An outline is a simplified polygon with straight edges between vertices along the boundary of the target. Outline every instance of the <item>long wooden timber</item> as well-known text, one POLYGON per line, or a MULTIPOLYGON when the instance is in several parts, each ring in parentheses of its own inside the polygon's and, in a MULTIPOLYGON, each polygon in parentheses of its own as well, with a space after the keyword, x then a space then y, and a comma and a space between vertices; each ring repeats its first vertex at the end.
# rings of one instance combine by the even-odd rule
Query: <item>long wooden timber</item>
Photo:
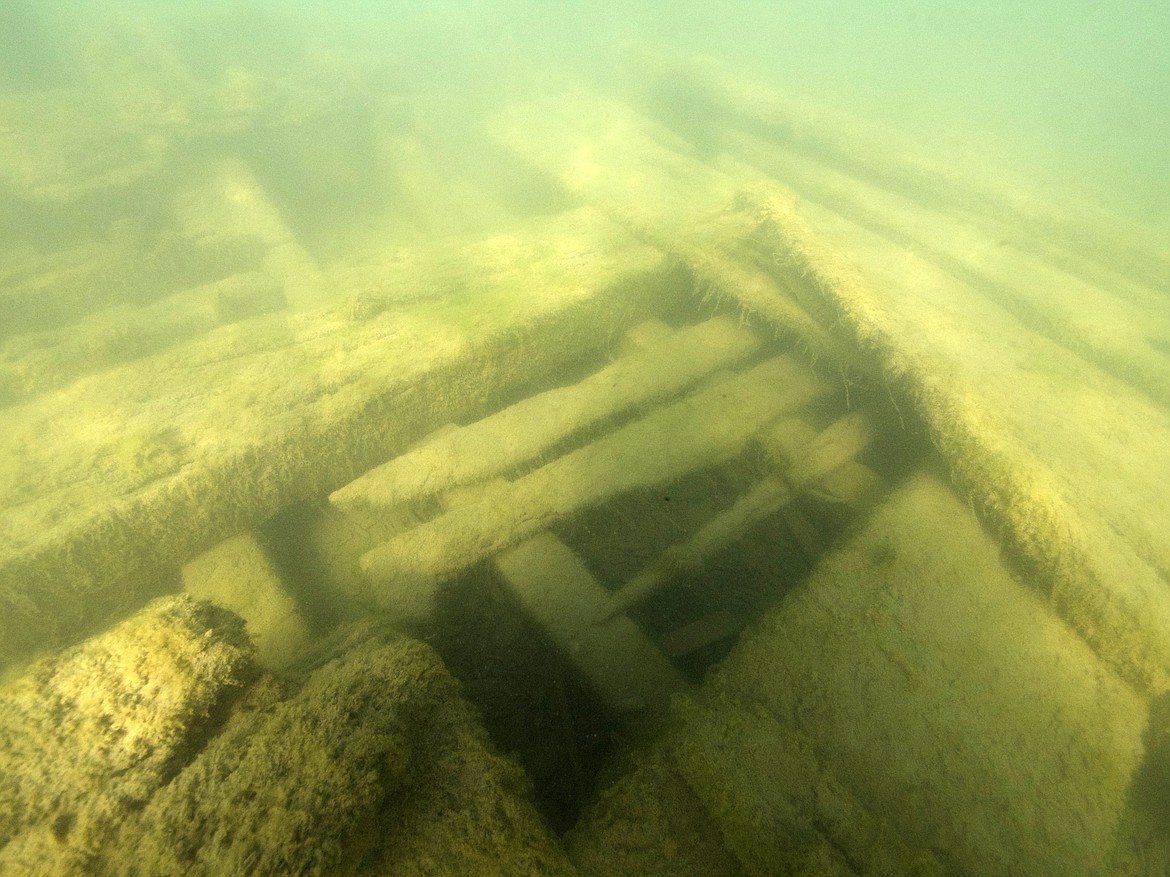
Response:
MULTIPOLYGON (((1130 683, 1152 694, 1170 689, 1170 464, 1170 412, 1165 401, 1170 362, 1164 281, 1170 274, 1170 256, 1157 238, 1099 210, 1071 211, 1065 219, 1034 189, 998 183, 989 168, 941 169, 917 158, 900 163, 896 150, 854 145, 841 121, 828 127, 836 146, 818 150, 818 116, 798 116, 800 135, 776 121, 783 100, 721 79, 712 88, 735 106, 712 161, 698 161, 679 133, 623 104, 583 92, 509 109, 497 120, 496 136, 560 179, 568 189, 682 260, 709 289, 840 369, 843 380, 877 387, 925 429, 973 506, 1001 534, 1033 587, 1130 683), (718 267, 729 259, 758 283, 724 284, 718 267), (802 327, 806 317, 833 341, 802 327)), ((692 74, 701 103, 706 74, 700 64, 692 74)))
POLYGON ((872 121, 784 89, 716 59, 644 47, 640 50, 641 98, 634 99, 650 117, 662 117, 652 97, 662 84, 670 83, 676 106, 684 105, 694 119, 709 114, 720 121, 705 131, 713 138, 706 151, 720 157, 746 158, 739 144, 750 143, 755 156, 776 164, 759 166, 778 180, 800 189, 785 165, 794 161, 835 169, 857 182, 868 181, 885 192, 901 194, 938 213, 987 226, 994 224, 1006 236, 1001 238, 1074 273, 1088 275, 1101 282, 1124 281, 1154 290, 1165 289, 1170 279, 1170 242, 1158 228, 1122 216, 1069 186, 1061 190, 1027 177, 986 144, 944 143, 872 121))
POLYGON ((753 333, 725 318, 718 318, 671 333, 658 342, 619 359, 574 385, 551 389, 525 399, 469 427, 451 430, 368 472, 331 495, 330 502, 339 508, 392 507, 506 473, 528 464, 556 444, 639 405, 645 405, 678 392, 719 368, 731 366, 755 351, 760 343, 753 333))
POLYGON ((609 707, 622 716, 634 716, 651 729, 659 727, 667 717, 671 697, 690 690, 685 678, 640 630, 627 618, 602 627, 593 621, 609 594, 565 544, 547 531, 498 555, 494 563, 526 613, 535 620, 561 651, 569 657, 609 707))
POLYGON ((655 411, 512 481, 489 484, 475 498, 364 553, 360 563, 369 580, 367 599, 377 604, 380 594, 394 598, 386 583, 426 590, 468 567, 543 530, 569 514, 598 505, 624 491, 667 484, 696 469, 724 462, 739 453, 749 439, 781 415, 793 412, 826 392, 826 385, 801 365, 779 356, 741 372, 711 382, 686 398, 655 411))
POLYGON ((107 370, 5 410, 5 428, 0 434, 0 535, 0 659, 61 644, 167 589, 180 564, 224 538, 254 526, 292 503, 324 495, 438 426, 480 408, 485 401, 604 350, 621 332, 665 306, 680 289, 662 255, 595 211, 583 209, 532 222, 507 234, 451 241, 392 263, 376 263, 379 284, 392 284, 396 264, 404 287, 435 277, 450 294, 418 300, 339 295, 330 307, 264 316, 220 327, 195 341, 107 370))
MULTIPOLYGON (((13 105, 41 108, 0 133, 0 186, 56 221, 100 213, 101 228, 81 225, 38 248, 0 243, 0 660, 59 645, 176 585, 184 560, 188 587, 234 607, 271 667, 300 659, 309 632, 293 612, 358 596, 366 624, 407 626, 407 599, 467 598, 466 585, 509 596, 613 712, 675 713, 657 756, 701 816, 644 845, 637 832, 668 808, 649 783, 628 815, 596 796, 597 825, 614 827, 592 873, 637 873, 614 863, 632 846, 661 873, 702 873, 670 858, 702 823, 734 873, 1146 874, 1165 865, 1167 622, 1168 255, 1165 238, 969 161, 952 161, 679 52, 641 63, 655 97, 574 92, 503 108, 490 124, 508 181, 467 190, 393 108, 354 67, 331 89, 326 67, 292 65, 299 80, 255 82, 246 66, 222 78, 265 98, 215 118, 222 96, 185 71, 180 51, 115 29, 105 39, 127 61, 98 50, 82 67, 105 80, 99 114, 58 89, 0 98, 0 117, 13 105), (599 625, 609 592, 656 561, 681 588, 634 614, 599 625), (817 401, 800 412, 773 404, 789 382, 779 374, 719 399, 765 357, 784 356, 817 386, 817 401), (653 314, 679 327, 714 315, 720 342, 690 362, 679 352, 710 329, 641 325, 633 359, 609 363, 626 329, 653 314), (348 120, 372 123, 377 156, 347 153, 353 137, 284 137, 348 120), (102 213, 143 198, 172 220, 156 232, 102 213), (835 534, 844 502, 873 491, 879 474, 891 493, 835 534), (179 126, 131 118, 155 99, 194 114, 179 126), (315 514, 340 546, 293 557, 315 514), (285 595, 278 575, 302 557, 326 570, 285 595), (678 677, 703 671, 746 626, 740 646, 697 688, 678 677), (492 193, 504 187, 546 218, 520 221, 492 193), (378 209, 297 212, 321 195, 378 209), (486 564, 444 593, 436 584, 487 556, 486 564), (239 142, 251 140, 280 154, 238 159, 239 142), (345 107, 377 102, 379 119, 352 119, 345 107), (877 407, 880 435, 861 427, 877 407), (734 596, 741 571, 760 575, 734 596), (263 189, 281 175, 301 185, 263 189)), ((208 850, 196 811, 229 826, 240 814, 220 802, 247 770, 178 776, 154 807, 166 837, 208 850)), ((412 754, 454 763, 429 729, 411 752, 411 776, 464 838, 477 799, 416 771, 412 754)), ((33 844, 4 851, 34 861, 37 845, 105 827, 82 812, 44 818, 33 844)), ((327 720, 325 741, 361 740, 328 689, 296 709, 327 720)), ((411 813, 395 812, 361 836, 421 837, 411 813)), ((317 787, 283 768, 267 791, 336 789, 337 770, 317 787)), ((384 665, 415 690, 421 665, 397 654, 384 665)), ((381 677, 355 664, 353 692, 387 693, 381 677)), ((459 113, 428 116, 426 100, 410 107, 434 131, 459 113)), ((259 737, 251 765, 282 754, 259 737)))
MULTIPOLYGON (((804 783, 792 783, 784 754, 795 737, 829 775, 841 778, 864 806, 888 820, 893 832, 864 832, 854 839, 895 834, 936 855, 942 870, 903 867, 887 873, 1040 875, 1146 873, 1126 837, 1123 820, 1146 749, 1147 703, 1032 593, 1018 584, 999 549, 952 490, 935 475, 923 471, 908 478, 853 536, 828 553, 809 579, 748 632, 699 694, 698 708, 680 735, 680 769, 720 822, 730 845, 747 862, 776 861, 806 843, 810 827, 829 834, 863 822, 828 818, 804 783), (793 810, 812 812, 797 830, 785 825, 793 810)), ((865 851, 834 837, 834 845, 858 873, 869 873, 865 851)), ((1150 861, 1157 863, 1158 841, 1150 843, 1150 861)))
POLYGON ((872 440, 872 424, 862 415, 854 413, 836 422, 819 434, 800 418, 785 418, 767 430, 763 442, 773 453, 784 473, 765 475, 731 506, 707 522, 685 542, 670 546, 662 556, 615 592, 597 615, 598 621, 607 621, 641 603, 673 583, 680 573, 700 568, 709 558, 745 537, 752 527, 788 506, 805 490, 822 490, 839 501, 856 503, 875 491, 879 476, 854 459, 872 440))

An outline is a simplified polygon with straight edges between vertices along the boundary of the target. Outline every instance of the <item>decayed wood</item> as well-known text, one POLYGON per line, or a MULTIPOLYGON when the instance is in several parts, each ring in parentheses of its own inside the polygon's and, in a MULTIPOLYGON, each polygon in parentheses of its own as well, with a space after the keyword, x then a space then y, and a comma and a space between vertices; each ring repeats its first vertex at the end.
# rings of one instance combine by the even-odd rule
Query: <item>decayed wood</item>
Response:
POLYGON ((1156 229, 1127 219, 1073 192, 1047 188, 1001 161, 995 164, 994 153, 976 144, 944 144, 904 130, 871 121, 784 90, 782 85, 751 76, 717 59, 671 52, 643 53, 640 60, 649 79, 668 83, 697 116, 708 112, 722 123, 717 135, 722 156, 745 159, 780 182, 815 200, 791 174, 789 159, 794 158, 845 172, 855 181, 870 181, 887 191, 911 196, 916 204, 937 211, 952 220, 959 217, 1002 228, 1006 236, 1051 264, 1100 281, 1128 274, 1126 282, 1136 282, 1153 290, 1164 289, 1170 277, 1170 250, 1165 235, 1156 229))
POLYGON ((741 538, 747 530, 792 501, 797 496, 782 476, 768 476, 758 482, 729 508, 708 522, 686 541, 670 547, 652 564, 616 591, 597 616, 597 622, 606 622, 642 603, 689 572, 698 570, 706 559, 741 538))
POLYGON ((853 458, 875 440, 876 430, 872 413, 852 412, 818 433, 812 425, 798 418, 785 418, 761 435, 761 442, 785 475, 786 480, 797 491, 808 490, 828 499, 853 505, 861 502, 873 493, 881 480, 873 470, 853 458))
POLYGON ((760 202, 787 251, 878 360, 887 379, 918 412, 960 486, 1002 534, 1010 550, 1026 561, 1029 582, 1052 599, 1052 607, 1131 683, 1145 691, 1163 691, 1170 685, 1170 590, 1170 549, 1162 535, 1170 528, 1169 471, 1163 448, 1170 445, 1170 409, 1066 347, 1038 334, 956 275, 841 215, 806 203, 802 214, 791 204, 773 196, 760 202))
POLYGON ((122 305, 103 310, 72 325, 23 335, 6 343, 0 365, 0 405, 14 404, 82 377, 182 344, 224 325, 284 309, 286 304, 283 289, 271 276, 257 271, 247 271, 196 287, 186 289, 145 306, 122 305))
POLYGON ((328 303, 330 293, 329 282, 320 268, 298 240, 278 207, 267 194, 243 161, 225 158, 215 166, 205 184, 195 188, 180 198, 176 210, 180 223, 188 234, 199 235, 209 233, 210 228, 227 228, 258 239, 265 250, 259 266, 263 271, 279 280, 291 305, 300 310, 328 303))
MULTIPOLYGON (((0 689, 0 868, 5 873, 34 873, 13 867, 11 839, 23 833, 64 832, 75 852, 97 849, 172 776, 174 771, 201 740, 229 697, 254 675, 253 650, 238 616, 185 595, 160 599, 111 630, 54 657, 37 662, 25 674, 0 689)), ((82 855, 68 871, 75 873, 90 871, 82 855)), ((41 873, 67 873, 53 868, 41 873)), ((51 843, 55 857, 61 846, 51 843)))
POLYGON ((752 242, 758 222, 756 211, 736 208, 742 189, 766 181, 761 175, 738 167, 736 177, 697 159, 672 134, 624 104, 577 91, 556 103, 511 106, 496 122, 494 133, 501 141, 551 173, 570 190, 686 265, 695 275, 697 288, 708 298, 733 302, 783 337, 794 340, 815 360, 825 360, 837 368, 858 368, 856 353, 822 323, 799 296, 799 288, 774 260, 772 251, 758 253, 752 242), (564 105, 572 106, 572 114, 565 113, 564 105))
POLYGON ((418 277, 418 263, 457 264, 462 294, 417 302, 408 309, 368 310, 343 302, 329 309, 264 317, 218 329, 196 343, 108 371, 5 411, 0 449, 0 660, 67 641, 112 615, 126 613, 167 585, 170 571, 219 540, 258 524, 291 503, 326 494, 445 422, 463 417, 486 400, 591 354, 680 294, 678 279, 665 270, 662 255, 595 213, 586 209, 532 222, 517 234, 445 243, 411 265, 410 277, 418 277))
POLYGON ((254 535, 241 534, 228 539, 184 565, 182 572, 184 590, 189 594, 235 612, 246 622, 248 635, 256 646, 257 663, 264 668, 278 670, 287 668, 303 657, 304 650, 310 639, 309 629, 296 602, 254 535))
POLYGON ((625 356, 574 385, 549 390, 530 397, 466 428, 452 430, 373 470, 330 495, 330 501, 339 508, 388 507, 503 474, 534 459, 556 443, 631 408, 680 391, 697 380, 750 354, 759 344, 752 332, 723 317, 675 333, 653 345, 625 356))
POLYGON ((787 153, 744 135, 736 137, 737 151, 756 166, 766 168, 803 198, 844 217, 895 245, 939 266, 1006 310, 1032 331, 1052 339, 1164 404, 1170 404, 1170 358, 1161 347, 1170 336, 1165 290, 1134 279, 1111 265, 1088 268, 1066 260, 1052 261, 1049 249, 1038 244, 1036 228, 1031 235, 985 216, 955 211, 953 205, 924 203, 915 192, 892 191, 806 157, 787 153))
POLYGON ((802 449, 790 455, 782 453, 784 474, 765 476, 726 510, 715 516, 688 539, 667 549, 656 561, 613 594, 597 618, 603 623, 642 603, 689 572, 699 569, 706 560, 744 536, 752 527, 789 504, 804 490, 816 490, 823 479, 835 475, 837 480, 830 489, 849 479, 845 489, 850 497, 856 495, 858 486, 850 476, 857 470, 876 475, 860 464, 852 463, 853 459, 872 439, 869 418, 856 413, 841 419, 817 435, 810 426, 797 419, 787 418, 767 430, 764 439, 769 448, 794 444, 791 438, 777 439, 777 435, 796 433, 799 438, 814 432, 813 438, 800 442, 802 449), (852 462, 849 472, 840 471, 852 462))
MULTIPOLYGON (((769 273, 787 308, 794 300, 836 338, 851 334, 859 373, 872 386, 885 387, 923 422, 958 482, 1028 568, 1028 580, 1129 682, 1150 693, 1170 688, 1170 542, 1169 459, 1163 449, 1170 445, 1170 344, 1162 300, 1170 266, 1164 235, 1024 185, 999 184, 1001 169, 984 165, 957 172, 918 153, 909 156, 845 120, 796 111, 761 88, 745 90, 716 76, 706 96, 730 111, 713 166, 688 165, 679 134, 604 100, 577 93, 565 97, 573 113, 532 105, 501 114, 499 138, 561 179, 565 186, 655 242, 671 241, 745 255, 739 262, 769 273), (742 214, 740 235, 726 235, 728 212, 742 214), (692 236, 706 223, 715 232, 692 236)), ((751 301, 739 300, 749 315, 771 319, 751 301)))
POLYGON ((632 621, 622 619, 603 628, 590 622, 606 601, 608 591, 597 582, 572 551, 547 531, 497 556, 495 562, 509 588, 527 612, 613 709, 623 714, 643 713, 647 721, 664 719, 671 695, 687 690, 686 680, 632 621))
MULTIPOLYGON (((905 480, 850 537, 827 553, 805 581, 748 628, 733 652, 703 685, 701 715, 682 730, 684 773, 704 802, 715 809, 734 849, 787 849, 776 843, 795 788, 822 807, 826 800, 783 768, 786 735, 798 734, 866 809, 888 820, 887 829, 868 836, 946 837, 946 873, 1041 875, 1118 873, 1116 855, 1130 850, 1125 826, 1135 778, 1148 760, 1149 702, 1107 667, 1075 632, 1018 582, 1018 575, 960 497, 936 475, 919 471, 905 480)), ((863 821, 813 818, 810 823, 853 832, 863 821)), ((899 867, 889 873, 939 873, 944 871, 899 867)))
POLYGON ((803 367, 785 358, 774 358, 741 374, 717 382, 674 404, 662 408, 512 482, 485 488, 479 501, 462 505, 363 554, 361 564, 371 581, 369 599, 378 602, 381 582, 392 580, 426 588, 485 557, 510 547, 579 509, 592 507, 623 491, 667 483, 695 469, 725 461, 738 453, 749 438, 777 417, 826 392, 826 386, 803 367))

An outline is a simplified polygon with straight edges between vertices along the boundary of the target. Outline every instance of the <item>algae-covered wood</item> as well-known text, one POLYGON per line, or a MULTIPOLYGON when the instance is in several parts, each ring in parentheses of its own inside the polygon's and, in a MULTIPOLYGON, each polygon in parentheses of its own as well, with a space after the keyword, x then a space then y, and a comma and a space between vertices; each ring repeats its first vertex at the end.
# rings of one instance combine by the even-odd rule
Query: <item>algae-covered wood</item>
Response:
MULTIPOLYGON (((781 31, 757 30, 768 3, 733 37, 734 5, 670 4, 671 33, 700 9, 742 63, 629 44, 653 17, 648 7, 591 42, 581 8, 511 1, 366 11, 116 4, 0 3, 0 672, 0 862, 5 873, 567 874, 579 873, 1143 875, 1166 867, 1170 746, 1170 237, 1005 166, 979 138, 976 107, 955 100, 960 133, 926 137, 910 118, 934 80, 962 81, 959 58, 923 73, 892 130, 842 110, 882 91, 866 77, 818 99, 797 93, 791 58, 815 52, 817 77, 887 44, 884 38, 822 46, 788 2, 781 31)), ((1160 93, 1157 74, 1122 93, 1066 95, 1088 128, 1160 93)), ((1124 24, 1099 5, 1020 38, 1106 37, 1124 24)), ((1076 64, 1062 78, 1101 86, 1143 47, 1134 39, 1092 78, 1076 64)), ((915 24, 936 52, 943 24, 930 10, 911 10, 915 24)), ((915 67, 883 64, 882 80, 915 67)))
POLYGON ((294 674, 258 678, 239 617, 185 596, 159 600, 114 629, 34 666, 28 673, 0 689, 0 843, 0 866, 7 875, 187 875, 328 873, 360 858, 369 873, 486 873, 501 861, 523 873, 571 875, 573 870, 534 810, 515 766, 494 752, 475 714, 433 650, 419 642, 355 628, 339 639, 339 651, 308 652, 294 674))
POLYGON ((478 561, 496 553, 582 509, 598 505, 623 491, 668 484, 693 470, 726 461, 740 452, 750 437, 780 415, 796 410, 825 392, 825 385, 795 362, 776 357, 743 372, 712 381, 695 392, 513 481, 486 485, 475 498, 366 552, 361 565, 370 580, 369 597, 376 601, 380 587, 390 581, 426 589, 478 561))
POLYGON ((1170 409, 1166 407, 1170 360, 1165 284, 1170 262, 1164 242, 1102 211, 1084 208, 1060 218, 1037 188, 981 179, 978 165, 959 171, 915 153, 907 158, 860 126, 857 138, 840 118, 822 129, 823 118, 698 64, 689 72, 700 104, 717 92, 732 106, 714 161, 702 162, 679 149, 678 134, 651 118, 588 93, 575 92, 549 113, 547 104, 518 107, 502 115, 496 135, 558 175, 572 190, 689 264, 700 280, 840 369, 843 381, 876 384, 922 418, 960 485, 1023 561, 1032 583, 1131 683, 1154 693, 1170 687, 1170 458, 1170 409), (727 259, 762 278, 759 284, 735 282, 725 289, 716 268, 727 259), (1128 242, 1116 250, 1077 246, 1072 233, 1128 242), (784 136, 798 123, 801 137, 784 136))
POLYGON ((703 716, 682 737, 684 771, 711 773, 712 806, 724 813, 735 843, 756 847, 756 819, 780 808, 776 800, 787 796, 782 765, 752 758, 765 773, 730 783, 719 777, 765 740, 739 728, 769 721, 802 737, 815 757, 833 766, 863 803, 884 815, 911 844, 933 848, 949 872, 1033 875, 1106 874, 1128 853, 1123 825, 1131 779, 1143 759, 1147 703, 1032 593, 1020 587, 969 510, 937 477, 916 475, 876 512, 866 529, 829 554, 808 582, 750 632, 704 692, 703 716))
MULTIPOLYGON (((328 308, 268 316, 220 327, 200 339, 86 378, 6 410, 2 447, 0 582, 0 653, 9 656, 52 643, 161 587, 169 571, 210 545, 298 500, 322 495, 408 442, 496 394, 597 350, 661 305, 668 281, 660 255, 599 214, 587 209, 536 222, 515 233, 444 245, 404 262, 404 286, 430 275, 444 278, 449 294, 400 307, 375 299, 344 300, 328 308)), ((382 267, 379 282, 394 282, 382 267)))

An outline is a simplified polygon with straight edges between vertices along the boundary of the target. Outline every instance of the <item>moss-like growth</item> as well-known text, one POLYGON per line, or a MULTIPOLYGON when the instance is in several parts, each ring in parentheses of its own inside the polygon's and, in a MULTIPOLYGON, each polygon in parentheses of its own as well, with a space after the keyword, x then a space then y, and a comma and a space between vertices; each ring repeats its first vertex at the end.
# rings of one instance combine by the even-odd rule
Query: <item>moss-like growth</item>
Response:
POLYGON ((860 873, 931 873, 929 855, 918 859, 914 847, 934 853, 950 873, 1111 875, 1111 855, 1135 771, 1141 762, 1147 703, 1106 666, 1090 648, 1007 570, 999 550, 959 498, 936 476, 918 474, 896 490, 849 540, 822 558, 813 574, 743 636, 733 653, 705 685, 699 707, 690 712, 678 756, 684 774, 725 830, 735 851, 760 874, 770 862, 806 858, 826 842, 860 873))
POLYGON ((239 618, 230 612, 184 597, 161 599, 119 626, 56 657, 41 661, 0 692, 0 840, 0 871, 30 857, 58 863, 63 871, 84 869, 107 844, 110 831, 139 808, 166 782, 222 709, 225 697, 238 688, 251 672, 251 647, 239 618))
POLYGON ((458 686, 429 646, 410 640, 355 635, 356 644, 301 678, 260 677, 220 729, 206 721, 249 666, 249 648, 236 617, 188 598, 168 598, 106 635, 38 668, 4 692, 4 758, 0 787, 0 868, 4 873, 128 875, 326 874, 337 873, 571 875, 571 867, 535 812, 524 773, 492 750, 473 710, 458 694, 458 686), (223 630, 207 628, 208 620, 221 622, 223 630))
POLYGON ((643 877, 676 877, 684 874, 705 877, 741 877, 745 873, 739 863, 726 848, 719 828, 669 760, 661 752, 647 756, 635 769, 602 793, 565 838, 569 854, 582 877, 608 877, 619 874, 643 877))
POLYGON ((147 428, 127 431, 119 440, 115 448, 113 458, 115 470, 110 474, 116 479, 126 483, 132 489, 177 472, 180 467, 184 450, 176 430, 163 428, 147 428))

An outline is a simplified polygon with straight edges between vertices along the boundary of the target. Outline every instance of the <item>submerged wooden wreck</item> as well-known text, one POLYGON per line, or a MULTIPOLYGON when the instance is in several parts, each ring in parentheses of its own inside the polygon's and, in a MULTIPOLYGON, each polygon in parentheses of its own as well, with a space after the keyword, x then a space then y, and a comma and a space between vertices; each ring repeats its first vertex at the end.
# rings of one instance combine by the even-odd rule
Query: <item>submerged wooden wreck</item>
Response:
POLYGON ((234 67, 197 77, 158 33, 118 34, 138 47, 113 72, 82 51, 76 63, 112 121, 100 126, 67 86, 4 95, 4 118, 37 119, 2 135, 5 259, 0 274, 0 660, 0 872, 15 874, 1156 874, 1170 864, 1170 247, 1150 230, 815 108, 705 60, 641 56, 642 90, 614 96, 566 85, 470 116, 408 96, 378 97, 360 69, 309 70, 302 80, 234 67), (321 160, 348 151, 361 128, 379 185, 321 160), (460 118, 461 147, 487 157, 465 169, 435 137, 444 112, 460 118), (372 186, 369 204, 324 223, 308 202, 358 200, 372 186))

